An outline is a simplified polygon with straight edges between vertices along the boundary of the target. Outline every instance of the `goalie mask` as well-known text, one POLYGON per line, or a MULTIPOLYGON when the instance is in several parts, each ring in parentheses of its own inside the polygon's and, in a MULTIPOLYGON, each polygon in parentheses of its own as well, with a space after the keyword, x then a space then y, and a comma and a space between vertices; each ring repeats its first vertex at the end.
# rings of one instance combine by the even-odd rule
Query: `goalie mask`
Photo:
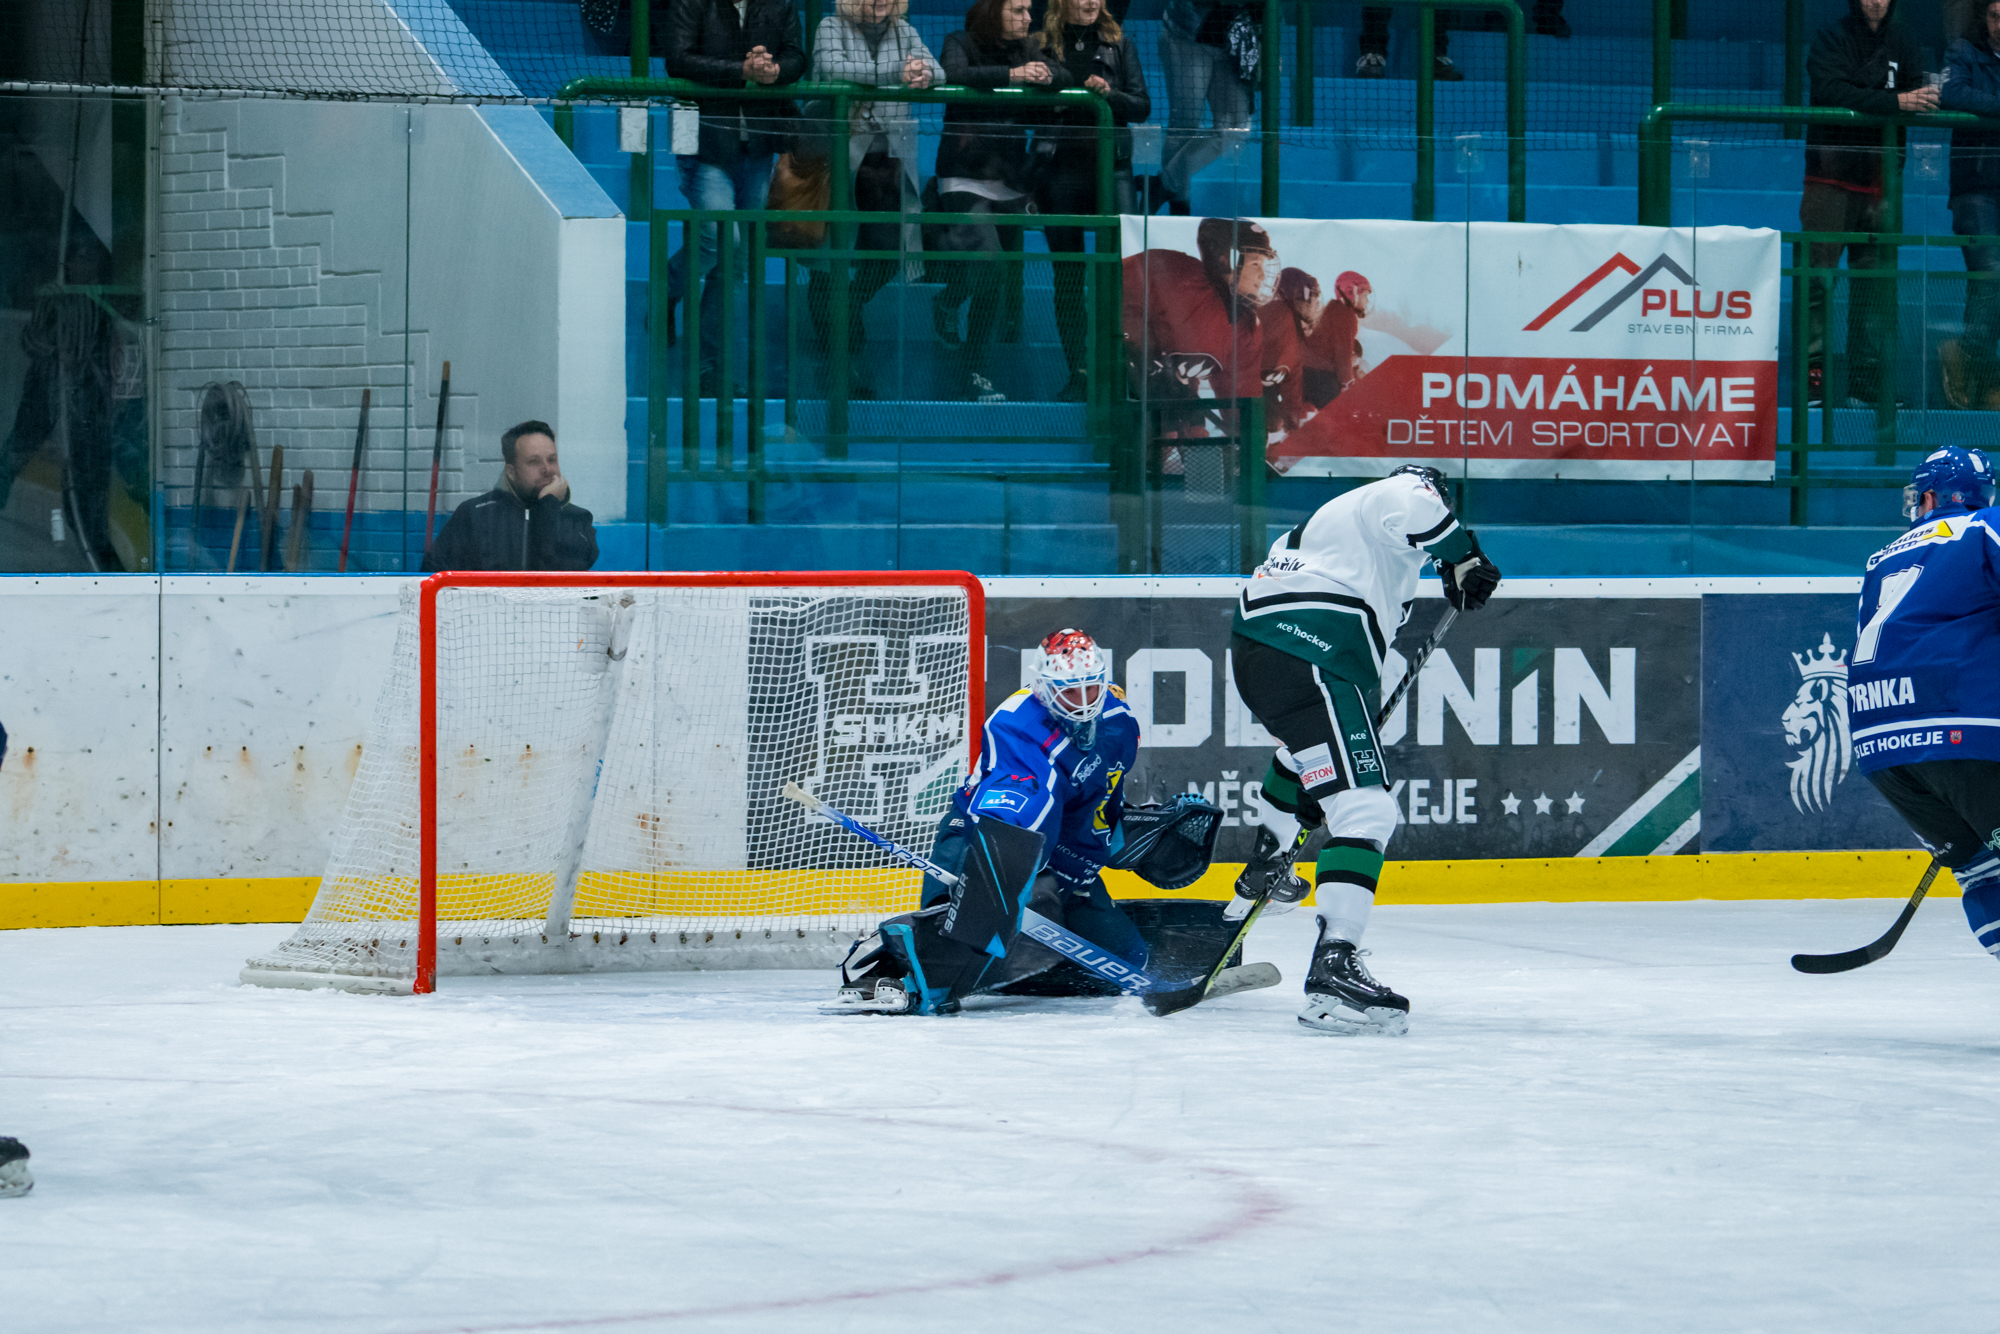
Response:
POLYGON ((1090 635, 1067 627, 1047 636, 1040 645, 1041 658, 1035 670, 1031 691, 1047 710, 1074 735, 1077 729, 1094 729, 1094 723, 1101 712, 1110 687, 1111 675, 1109 664, 1090 635))
POLYGON ((1180 890, 1194 883, 1209 867, 1220 826, 1219 809, 1193 793, 1180 793, 1169 803, 1126 807, 1121 822, 1122 845, 1107 866, 1132 871, 1160 890, 1180 890))

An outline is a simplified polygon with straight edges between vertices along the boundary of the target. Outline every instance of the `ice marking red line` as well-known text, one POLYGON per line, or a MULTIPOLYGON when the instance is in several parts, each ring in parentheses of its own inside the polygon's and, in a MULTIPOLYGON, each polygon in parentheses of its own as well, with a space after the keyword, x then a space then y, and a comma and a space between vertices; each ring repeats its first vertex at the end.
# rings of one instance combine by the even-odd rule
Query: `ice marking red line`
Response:
MULTIPOLYGON (((1060 1258, 1031 1266, 1005 1268, 965 1277, 684 1309, 546 1320, 435 1327, 412 1334, 519 1334, 526 1331, 602 1328, 772 1313, 846 1303, 999 1287, 1027 1280, 1113 1268, 1213 1245, 1275 1222, 1291 1208, 1288 1202, 1238 1170, 1180 1161, 1196 1175, 1236 1185, 1239 1199, 1227 1216, 1181 1238, 1091 1256, 1060 1258)), ((1147 1164, 1177 1162, 1176 1156, 1164 1151, 1069 1136, 1046 1134, 1032 1128, 1008 1129, 824 1109, 771 1107, 681 1099, 606 1097, 533 1091, 524 1096, 567 1101, 604 1102, 667 1108, 687 1108, 743 1114, 832 1119, 907 1129, 1032 1137, 1039 1144, 1063 1144, 1099 1152, 1118 1153, 1147 1164)), ((436 1090, 502 1097, 498 1090, 436 1090)))
MULTIPOLYGON (((1233 1186, 1238 1197, 1227 1215, 1180 1237, 1088 1256, 1072 1256, 961 1277, 682 1309, 468 1325, 436 1326, 409 1334, 524 1334, 529 1331, 607 1328, 774 1313, 849 1303, 1002 1287, 1029 1280, 1110 1269, 1214 1245, 1273 1224, 1292 1208, 1288 1201, 1237 1169, 1190 1162, 1168 1151, 1044 1132, 1038 1129, 956 1124, 915 1117, 900 1117, 827 1108, 785 1108, 685 1099, 638 1098, 510 1089, 429 1088, 402 1086, 393 1091, 403 1094, 535 1099, 848 1121, 854 1123, 962 1134, 994 1134, 1123 1155, 1143 1164, 1176 1164, 1203 1178, 1233 1186)), ((243 1086, 257 1081, 138 1076, 0 1074, 0 1078, 62 1081, 160 1083, 243 1086)))

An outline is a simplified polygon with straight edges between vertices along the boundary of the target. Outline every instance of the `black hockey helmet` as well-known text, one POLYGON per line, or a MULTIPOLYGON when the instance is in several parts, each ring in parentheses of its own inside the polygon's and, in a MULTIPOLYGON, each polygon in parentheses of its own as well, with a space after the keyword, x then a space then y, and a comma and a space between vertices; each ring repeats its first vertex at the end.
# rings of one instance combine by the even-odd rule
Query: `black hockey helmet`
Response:
POLYGON ((1414 464, 1407 464, 1395 468, 1390 475, 1408 474, 1422 477, 1441 497, 1445 494, 1446 476, 1442 470, 1433 466, 1414 464))
POLYGON ((1195 793, 1180 793, 1167 803, 1126 807, 1121 823, 1123 845, 1107 864, 1112 868, 1132 871, 1157 888, 1176 891, 1194 883, 1209 867, 1220 826, 1220 810, 1195 793))

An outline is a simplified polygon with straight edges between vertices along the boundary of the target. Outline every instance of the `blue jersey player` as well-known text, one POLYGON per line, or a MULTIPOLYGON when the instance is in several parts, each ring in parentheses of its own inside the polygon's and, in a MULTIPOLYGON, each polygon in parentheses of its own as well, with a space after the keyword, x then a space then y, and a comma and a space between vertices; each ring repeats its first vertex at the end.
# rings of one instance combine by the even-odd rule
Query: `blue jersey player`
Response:
MULTIPOLYGON (((1108 661, 1089 635, 1067 628, 1043 639, 1030 686, 1010 696, 987 719, 979 757, 940 824, 930 858, 980 891, 990 890, 1016 914, 1023 905, 1141 969, 1148 949, 1137 927, 1110 899, 1099 873, 1119 848, 1124 779, 1135 761, 1140 736, 1136 719, 1111 684, 1108 661), (1031 862, 1012 875, 1002 866, 1009 850, 1023 849, 1031 862)), ((1001 924, 997 932, 960 930, 952 937, 956 909, 951 888, 927 876, 918 913, 892 920, 849 952, 835 1008, 879 1012, 950 1013, 964 995, 997 988, 1055 967, 1060 957, 1030 939, 1012 935, 1018 920, 1001 924)))
POLYGON ((2000 594, 2000 510, 1993 509, 1993 468, 1981 452, 1952 447, 1935 451, 1918 467, 1904 493, 1909 532, 1869 558, 1858 609, 1858 636, 1849 667, 1848 686, 1855 756, 1862 770, 1959 882, 1969 923, 1982 947, 2000 956, 2000 737, 2000 594))

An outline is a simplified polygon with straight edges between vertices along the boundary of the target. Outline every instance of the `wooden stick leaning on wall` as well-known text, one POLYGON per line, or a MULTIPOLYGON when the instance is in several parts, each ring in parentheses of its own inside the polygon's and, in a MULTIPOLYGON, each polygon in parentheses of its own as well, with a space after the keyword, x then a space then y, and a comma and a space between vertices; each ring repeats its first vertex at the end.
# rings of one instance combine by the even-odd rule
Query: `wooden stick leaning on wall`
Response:
POLYGON ((447 410, 450 391, 451 363, 448 359, 442 363, 442 374, 434 441, 432 465, 423 544, 425 556, 429 555, 434 539, 436 505, 442 453, 447 425, 447 410))
POLYGON ((284 448, 282 444, 274 446, 271 458, 271 470, 262 518, 259 570, 267 572, 272 570, 277 559, 277 530, 282 489, 283 458, 284 448))
POLYGON ((231 545, 226 570, 231 573, 235 571, 249 506, 250 492, 246 487, 240 491, 231 545))
POLYGON ((308 536, 313 502, 313 473, 306 469, 300 482, 294 486, 292 512, 285 550, 285 567, 288 572, 296 573, 305 571, 309 551, 308 536))
POLYGON ((342 573, 346 572, 360 477, 368 435, 368 425, 371 397, 371 389, 363 388, 359 418, 350 473, 350 483, 337 569, 342 573))

